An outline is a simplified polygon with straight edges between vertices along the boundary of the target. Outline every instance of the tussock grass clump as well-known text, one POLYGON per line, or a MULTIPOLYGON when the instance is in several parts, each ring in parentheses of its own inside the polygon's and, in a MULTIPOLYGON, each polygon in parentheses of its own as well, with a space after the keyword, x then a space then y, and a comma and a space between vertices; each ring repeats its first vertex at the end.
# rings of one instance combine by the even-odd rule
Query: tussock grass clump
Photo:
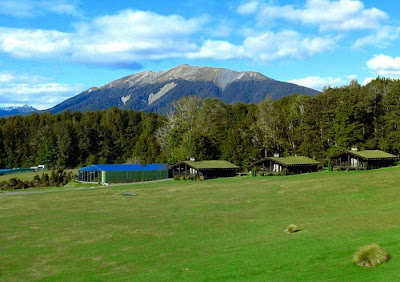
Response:
POLYGON ((286 229, 284 232, 285 233, 293 233, 299 231, 298 227, 294 224, 290 224, 286 229))
POLYGON ((381 247, 376 244, 373 244, 369 245, 363 246, 354 254, 353 259, 353 261, 358 265, 364 267, 374 267, 382 263, 387 262, 390 258, 390 257, 381 247))

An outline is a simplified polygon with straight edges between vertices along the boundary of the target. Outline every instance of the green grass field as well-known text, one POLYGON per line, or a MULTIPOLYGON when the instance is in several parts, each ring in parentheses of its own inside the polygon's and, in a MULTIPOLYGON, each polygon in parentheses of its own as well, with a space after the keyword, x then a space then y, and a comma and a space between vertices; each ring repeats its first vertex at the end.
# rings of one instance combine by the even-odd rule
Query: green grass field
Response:
POLYGON ((400 279, 400 167, 372 171, 328 172, 281 177, 248 177, 212 180, 201 182, 188 182, 173 181, 77 190, 59 190, 38 194, 0 194, 0 280, 11 281, 29 280, 102 281, 219 280, 260 281, 394 281, 400 279), (376 242, 392 256, 390 261, 375 268, 360 268, 352 262, 352 256, 359 247, 376 242), (282 233, 290 223, 296 224, 301 231, 291 234, 282 233), (132 192, 137 196, 123 196, 132 192))
MULTIPOLYGON (((40 178, 42 175, 42 174, 46 173, 50 176, 52 171, 50 170, 45 170, 47 171, 29 172, 19 173, 3 175, 0 175, 0 182, 5 181, 7 181, 12 178, 18 178, 22 180, 23 181, 29 181, 33 180, 34 176, 38 174, 40 178)), ((76 174, 78 173, 78 169, 66 169, 65 171, 66 173, 71 172, 74 174, 76 174)))

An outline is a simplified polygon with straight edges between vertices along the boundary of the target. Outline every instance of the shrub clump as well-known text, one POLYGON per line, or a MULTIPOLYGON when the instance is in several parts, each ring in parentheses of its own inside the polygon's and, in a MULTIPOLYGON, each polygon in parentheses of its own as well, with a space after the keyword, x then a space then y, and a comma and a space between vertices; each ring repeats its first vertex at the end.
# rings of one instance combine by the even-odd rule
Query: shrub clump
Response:
POLYGON ((329 161, 328 164, 328 171, 333 171, 333 167, 331 161, 329 161))
POLYGON ((290 224, 286 229, 285 231, 284 229, 284 233, 290 233, 288 234, 293 233, 299 231, 298 227, 294 224, 290 224))
POLYGON ((387 262, 390 258, 390 257, 381 247, 376 244, 370 244, 372 245, 363 246, 355 253, 353 257, 353 261, 358 265, 364 267, 374 267, 382 263, 387 262))

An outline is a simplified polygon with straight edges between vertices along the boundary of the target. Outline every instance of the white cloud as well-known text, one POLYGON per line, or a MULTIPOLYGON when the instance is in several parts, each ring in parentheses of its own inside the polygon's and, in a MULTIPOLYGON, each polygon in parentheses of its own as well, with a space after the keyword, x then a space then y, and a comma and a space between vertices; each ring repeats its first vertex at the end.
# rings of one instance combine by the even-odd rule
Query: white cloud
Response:
POLYGON ((193 37, 200 29, 205 20, 204 18, 198 18, 186 19, 177 15, 162 16, 151 12, 136 11, 126 10, 114 15, 101 17, 89 23, 83 23, 78 26, 78 32, 74 49, 73 58, 78 61, 83 61, 88 60, 89 63, 94 61, 106 63, 131 61, 136 61, 146 59, 155 60, 168 58, 179 57, 198 48, 193 42, 193 37))
POLYGON ((4 0, 0 1, 0 14, 8 15, 16 17, 28 17, 32 16, 32 4, 34 4, 30 1, 19 1, 7 0, 4 0))
POLYGON ((302 37, 302 35, 294 31, 288 30, 287 30, 276 33, 268 32, 255 36, 247 37, 244 43, 244 50, 253 58, 265 61, 271 61, 281 59, 294 58, 299 59, 306 58, 319 53, 332 49, 336 44, 334 39, 327 37, 302 37))
POLYGON ((32 83, 42 83, 48 80, 47 78, 34 75, 21 74, 17 74, 13 72, 9 72, 3 71, 4 72, 0 72, 0 82, 1 84, 10 83, 17 83, 22 82, 29 81, 32 83))
POLYGON ((375 77, 368 77, 364 79, 363 84, 364 86, 371 82, 371 81, 375 79, 375 77))
POLYGON ((192 59, 206 59, 204 58, 213 59, 227 59, 240 58, 244 57, 243 46, 237 46, 226 41, 217 41, 207 40, 199 50, 195 52, 188 54, 188 57, 192 59))
POLYGON ((257 1, 251 1, 249 2, 239 6, 237 10, 239 14, 243 14, 244 15, 248 14, 252 14, 256 12, 258 7, 260 3, 257 1))
MULTIPOLYGON (((353 80, 357 80, 357 76, 355 75, 348 75, 350 76, 342 77, 330 77, 332 76, 327 77, 311 76, 305 78, 290 80, 289 83, 293 83, 299 85, 311 88, 318 90, 323 90, 324 87, 339 87, 345 85, 349 85, 349 83, 353 80)), ((366 85, 370 82, 376 78, 377 77, 366 77, 362 83, 362 85, 366 85)))
POLYGON ((15 76, 9 73, 0 73, 0 83, 8 83, 13 81, 17 78, 15 76))
POLYGON ((35 76, 31 76, 24 74, 20 75, 9 72, 2 72, 0 75, 0 99, 4 105, 23 105, 27 104, 33 106, 38 109, 46 109, 55 105, 75 95, 83 90, 83 85, 73 85, 51 82, 49 82, 47 78, 35 76))
MULTIPOLYGON (((246 10, 248 12, 240 14, 247 15, 254 14, 258 24, 257 28, 264 27, 279 26, 287 24, 299 23, 307 27, 316 27, 321 32, 334 32, 339 36, 344 37, 346 32, 358 32, 362 31, 368 34, 360 38, 353 43, 353 48, 358 49, 368 45, 383 48, 387 46, 400 37, 400 27, 396 27, 387 25, 389 18, 387 13, 374 7, 365 7, 363 1, 357 0, 308 0, 303 4, 276 5, 276 1, 270 1, 258 2, 257 8, 246 10)), ((240 12, 242 7, 252 6, 253 0, 239 7, 238 12, 240 12)))
MULTIPOLYGON (((279 20, 296 21, 306 25, 317 25, 321 31, 336 30, 366 30, 379 28, 384 20, 388 17, 386 13, 378 9, 374 8, 367 9, 361 1, 355 0, 342 0, 338 1, 322 0, 308 0, 303 7, 291 5, 286 5, 280 6, 267 3, 262 4, 258 9, 250 10, 257 15, 258 23, 268 23, 275 20, 279 20)), ((250 5, 253 2, 250 2, 246 5, 250 5)))
POLYGON ((374 29, 378 28, 383 20, 387 19, 386 13, 375 8, 366 9, 361 1, 345 0, 336 1, 320 0, 310 0, 307 2, 306 9, 302 12, 301 21, 307 24, 318 24, 321 30, 351 30, 374 29))
POLYGON ((298 21, 300 18, 300 10, 296 10, 294 6, 291 5, 277 6, 267 4, 263 4, 256 12, 258 22, 262 24, 263 23, 269 23, 278 19, 282 19, 290 21, 298 21))
POLYGON ((46 1, 42 2, 42 4, 43 8, 48 10, 49 11, 58 14, 63 14, 77 16, 81 16, 82 14, 78 6, 78 2, 76 1, 64 1, 60 0, 62 1, 46 1))
POLYGON ((15 57, 40 59, 45 58, 68 58, 79 63, 110 65, 127 65, 142 60, 155 60, 178 57, 183 57, 199 48, 194 42, 195 35, 202 27, 206 19, 198 18, 186 19, 177 15, 163 16, 150 12, 126 10, 116 14, 97 18, 90 22, 84 22, 76 25, 76 30, 72 33, 66 33, 54 30, 33 30, 1 27, 0 32, 0 51, 7 53, 15 57))
POLYGON ((80 10, 78 6, 79 2, 75 0, 71 1, 61 0, 18 0, 19 1, 11 0, 0 0, 0 14, 16 17, 34 17, 43 15, 48 12, 57 14, 61 14, 77 16, 81 14, 80 10))
POLYGON ((381 28, 374 33, 367 36, 359 39, 354 43, 353 47, 357 49, 367 46, 375 46, 380 48, 384 48, 388 46, 391 42, 399 38, 400 36, 400 27, 386 26, 382 26, 381 28))
POLYGON ((52 30, 35 30, 0 27, 0 50, 6 53, 8 53, 16 57, 25 58, 40 58, 57 56, 68 52, 72 45, 71 36, 70 34, 52 30))
POLYGON ((381 55, 376 55, 371 59, 367 62, 367 66, 372 70, 378 73, 379 75, 391 77, 396 77, 394 78, 400 77, 400 57, 393 57, 380 54, 381 55))
POLYGON ((285 30, 277 33, 271 32, 265 32, 260 34, 247 36, 241 45, 235 45, 225 41, 206 41, 199 51, 190 54, 189 57, 192 58, 226 59, 243 58, 257 60, 268 62, 269 61, 293 59, 302 59, 332 49, 336 44, 335 39, 327 37, 303 37, 297 32, 289 30, 285 30))
POLYGON ((272 32, 254 33, 247 35, 240 46, 227 41, 217 40, 206 40, 202 43, 199 42, 198 35, 207 19, 203 18, 196 18, 186 19, 177 15, 164 16, 149 12, 126 10, 115 14, 97 18, 90 22, 83 22, 76 25, 76 32, 68 33, 52 30, 32 30, 0 27, 0 50, 15 57, 24 58, 41 59, 45 58, 69 60, 80 63, 115 66, 130 66, 144 60, 157 60, 173 58, 206 58, 218 60, 240 58, 268 61, 272 61, 280 59, 302 59, 332 49, 336 44, 337 39, 329 37, 308 37, 291 30, 284 30, 276 33, 272 32))
POLYGON ((339 77, 327 77, 309 76, 309 77, 298 79, 296 79, 288 81, 288 82, 307 87, 318 90, 322 90, 324 87, 328 86, 333 87, 343 85, 345 84, 345 80, 343 78, 339 77))

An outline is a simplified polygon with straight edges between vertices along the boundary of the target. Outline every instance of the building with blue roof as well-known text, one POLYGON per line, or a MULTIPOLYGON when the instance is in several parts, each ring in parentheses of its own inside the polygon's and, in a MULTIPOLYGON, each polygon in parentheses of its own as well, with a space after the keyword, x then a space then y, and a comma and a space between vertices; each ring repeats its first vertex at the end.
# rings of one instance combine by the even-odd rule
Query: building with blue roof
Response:
POLYGON ((12 169, 0 169, 0 175, 4 175, 20 173, 31 172, 35 171, 31 168, 14 168, 12 169))
POLYGON ((89 183, 122 183, 144 181, 163 179, 168 178, 169 172, 169 164, 148 164, 144 165, 140 164, 94 164, 89 166, 79 169, 79 181, 89 183))

